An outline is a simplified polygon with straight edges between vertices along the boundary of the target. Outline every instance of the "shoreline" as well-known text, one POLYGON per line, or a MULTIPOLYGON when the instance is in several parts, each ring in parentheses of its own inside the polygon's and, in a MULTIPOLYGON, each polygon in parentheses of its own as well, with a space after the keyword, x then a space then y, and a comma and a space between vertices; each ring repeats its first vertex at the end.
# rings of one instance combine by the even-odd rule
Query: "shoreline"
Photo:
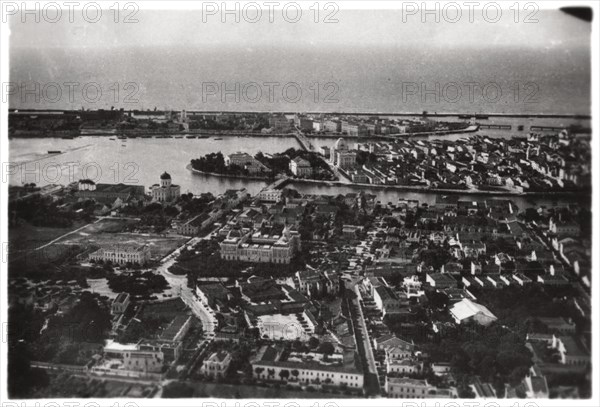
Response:
POLYGON ((437 189, 419 186, 397 185, 366 184, 354 183, 345 184, 338 181, 324 181, 300 179, 289 179, 284 185, 296 183, 313 184, 324 184, 331 187, 346 187, 366 189, 394 190, 399 191, 420 193, 451 194, 483 195, 496 196, 510 196, 525 197, 554 196, 558 197, 575 194, 591 196, 591 191, 536 191, 524 192, 501 190, 476 190, 468 189, 464 190, 458 189, 437 189))
MULTIPOLYGON (((109 131, 87 132, 74 135, 73 138, 82 137, 118 137, 123 136, 127 139, 143 138, 201 140, 205 140, 214 137, 220 137, 267 138, 271 137, 278 138, 296 138, 296 133, 256 133, 240 132, 235 131, 205 131, 196 133, 194 132, 179 132, 175 133, 167 132, 122 132, 109 131), (194 136, 187 139, 186 136, 194 136)), ((392 141, 414 137, 433 136, 442 136, 447 135, 476 133, 480 130, 478 125, 473 125, 466 128, 457 130, 446 130, 425 132, 401 133, 386 135, 381 134, 362 136, 337 133, 304 134, 309 140, 312 138, 336 138, 367 140, 381 140, 392 141)), ((42 134, 36 135, 9 135, 9 139, 63 138, 62 136, 49 134, 47 131, 42 134)))
MULTIPOLYGON (((459 112, 428 112, 426 117, 452 117, 462 115, 479 115, 491 117, 540 118, 563 118, 586 119, 591 120, 592 115, 587 113, 515 113, 459 112)), ((308 111, 302 113, 311 114, 346 115, 369 116, 397 116, 401 117, 406 116, 423 116, 423 112, 368 112, 320 111, 308 111)), ((296 114, 299 112, 287 111, 236 111, 214 110, 185 110, 190 114, 271 114, 275 113, 282 114, 296 114)), ((9 113, 13 113, 17 110, 22 113, 27 112, 60 112, 64 113, 79 112, 78 110, 66 109, 30 109, 14 107, 8 109, 9 113)), ((125 112, 133 112, 137 109, 125 110, 125 112)))
POLYGON ((269 186, 277 181, 284 180, 276 187, 281 190, 286 186, 296 184, 321 185, 334 188, 343 187, 362 189, 373 189, 404 192, 423 193, 458 195, 462 194, 469 195, 497 196, 516 197, 542 197, 553 196, 558 197, 569 196, 575 194, 591 197, 591 191, 579 190, 581 191, 537 191, 523 192, 503 190, 439 189, 419 186, 399 185, 366 184, 356 183, 345 183, 338 181, 333 181, 315 180, 296 178, 287 178, 273 179, 269 178, 212 173, 200 171, 192 168, 191 164, 187 164, 186 168, 194 173, 205 175, 244 180, 254 180, 270 182, 269 186))
POLYGON ((198 170, 193 168, 191 163, 186 165, 186 169, 194 173, 201 175, 205 175, 218 177, 225 178, 239 179, 256 181, 275 182, 276 178, 265 177, 253 176, 237 175, 231 174, 224 174, 208 172, 198 170))

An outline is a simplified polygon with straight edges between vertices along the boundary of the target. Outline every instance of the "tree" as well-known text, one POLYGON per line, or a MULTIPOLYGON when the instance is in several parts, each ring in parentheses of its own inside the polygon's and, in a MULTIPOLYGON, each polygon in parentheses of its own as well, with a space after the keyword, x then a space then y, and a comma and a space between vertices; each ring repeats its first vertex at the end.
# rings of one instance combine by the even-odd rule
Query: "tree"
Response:
POLYGON ((279 373, 279 377, 280 376, 282 380, 286 380, 288 379, 290 375, 290 371, 286 369, 282 369, 279 373))
POLYGON ((319 352, 324 354, 329 355, 333 354, 335 351, 335 346, 330 342, 325 342, 320 345, 318 349, 319 352))
POLYGON ((299 371, 295 369, 291 371, 292 377, 293 375, 296 379, 299 375, 299 371))
POLYGON ((313 337, 312 336, 309 340, 309 347, 312 349, 314 349, 318 347, 320 343, 318 339, 319 338, 313 337))
POLYGON ((265 369, 261 367, 259 367, 255 368, 255 370, 256 374, 260 376, 264 371, 265 369))

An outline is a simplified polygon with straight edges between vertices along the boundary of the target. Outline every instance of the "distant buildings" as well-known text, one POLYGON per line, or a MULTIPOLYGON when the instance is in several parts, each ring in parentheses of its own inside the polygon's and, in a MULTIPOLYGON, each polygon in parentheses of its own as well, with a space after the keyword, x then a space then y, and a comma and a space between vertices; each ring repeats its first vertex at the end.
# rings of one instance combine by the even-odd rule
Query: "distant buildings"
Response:
POLYGON ((151 260, 151 253, 148 245, 139 246, 137 245, 117 245, 113 246, 105 247, 94 252, 89 255, 89 260, 99 262, 97 261, 109 262, 120 265, 124 265, 128 263, 141 265, 145 264, 151 260))
POLYGON ((269 115, 269 127, 275 132, 279 132, 283 133, 291 131, 292 127, 290 120, 284 115, 269 115))
POLYGON ((160 202, 170 202, 175 200, 179 198, 180 194, 180 186, 172 184, 172 180, 170 174, 164 172, 160 178, 160 184, 156 184, 150 187, 153 200, 160 202))
POLYGON ((346 132, 349 136, 358 137, 366 137, 368 134, 368 130, 366 126, 360 123, 354 123, 346 121, 342 121, 342 129, 341 127, 342 132, 346 132))
POLYGON ((334 132, 338 133, 342 131, 342 123, 338 120, 326 120, 323 124, 324 130, 330 132, 334 132))

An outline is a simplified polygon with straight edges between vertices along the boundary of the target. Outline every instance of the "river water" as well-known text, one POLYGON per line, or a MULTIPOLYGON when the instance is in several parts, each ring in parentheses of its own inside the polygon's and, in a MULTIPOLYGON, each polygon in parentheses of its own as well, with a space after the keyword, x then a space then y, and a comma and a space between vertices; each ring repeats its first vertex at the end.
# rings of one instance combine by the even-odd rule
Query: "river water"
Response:
MULTIPOLYGON (((220 141, 212 137, 205 139, 167 138, 139 138, 124 140, 112 140, 108 137, 79 137, 71 140, 54 138, 14 139, 9 141, 11 165, 8 170, 10 185, 34 182, 39 186, 51 184, 67 184, 83 178, 90 178, 97 182, 135 184, 148 187, 159 182, 160 175, 165 171, 171 174, 174 183, 181 186, 182 193, 191 192, 195 194, 206 192, 218 194, 230 189, 246 188, 252 194, 259 192, 267 183, 263 181, 238 179, 197 174, 185 169, 191 159, 201 157, 206 154, 219 151, 226 155, 241 150, 252 155, 260 151, 264 153, 277 153, 292 147, 300 148, 294 137, 223 137, 220 141), (61 151, 61 154, 47 154, 52 151, 61 151)), ((395 202, 400 198, 418 200, 422 203, 434 203, 436 194, 429 192, 411 192, 375 189, 360 189, 376 195, 382 203, 395 202)), ((567 125, 573 123, 589 126, 589 121, 562 119, 518 119, 494 118, 492 123, 499 124, 512 123, 515 129, 517 124, 526 124, 524 136, 531 125, 567 125)), ((350 186, 335 186, 308 184, 294 184, 290 186, 302 193, 335 195, 358 191, 350 186)), ((580 197, 575 196, 559 199, 526 199, 519 197, 510 198, 521 208, 536 205, 552 206, 566 202, 577 201, 580 197)), ((324 145, 331 146, 335 143, 336 138, 310 138, 317 148, 324 145)), ((521 134, 516 131, 487 131, 479 133, 497 137, 508 137, 512 134, 521 134)), ((472 134, 460 134, 443 137, 454 139, 465 137, 472 134)))

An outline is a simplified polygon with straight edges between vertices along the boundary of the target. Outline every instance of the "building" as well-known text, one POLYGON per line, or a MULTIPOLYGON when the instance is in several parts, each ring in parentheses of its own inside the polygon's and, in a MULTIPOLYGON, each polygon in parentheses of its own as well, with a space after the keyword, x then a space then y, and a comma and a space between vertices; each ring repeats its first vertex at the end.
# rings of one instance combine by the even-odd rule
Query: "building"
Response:
POLYGON ((172 184, 172 180, 170 174, 164 172, 160 178, 160 184, 156 184, 150 187, 153 200, 160 202, 170 202, 175 200, 179 198, 181 191, 180 186, 172 184))
POLYGON ((309 297, 319 297, 325 295, 335 295, 339 293, 339 278, 336 276, 326 272, 322 272, 312 269, 307 269, 296 272, 298 290, 303 294, 309 297))
POLYGON ((450 310, 450 312, 457 324, 466 323, 464 322, 474 321, 481 325, 486 326, 497 320, 497 318, 484 306, 476 303, 468 299, 463 299, 463 300, 454 304, 450 310))
POLYGON ((291 131, 292 127, 291 123, 285 115, 276 114, 269 117, 269 127, 275 132, 287 132, 291 131))
POLYGON ((415 374, 421 371, 421 365, 409 357, 405 359, 390 359, 386 361, 386 370, 388 374, 394 374, 403 376, 408 375, 415 374))
POLYGON ((118 314, 116 315, 122 314, 124 313, 130 303, 130 295, 127 293, 120 293, 115 299, 112 304, 111 308, 112 314, 118 314))
POLYGON ((560 363, 564 365, 582 366, 586 366, 590 364, 591 360, 589 351, 581 344, 579 340, 572 336, 559 336, 561 337, 554 336, 552 347, 560 352, 560 363))
POLYGON ((331 150, 330 155, 330 162, 339 168, 346 169, 355 166, 356 162, 356 152, 350 150, 345 139, 340 137, 336 142, 331 150))
POLYGON ((113 246, 102 248, 94 252, 89 255, 89 260, 97 262, 102 261, 120 265, 133 264, 137 264, 142 265, 148 263, 151 259, 150 249, 148 245, 141 246, 129 245, 116 245, 113 246))
POLYGON ((161 340, 173 342, 181 342, 189 330, 191 326, 192 321, 192 317, 188 315, 178 315, 173 320, 161 334, 160 337, 161 340))
POLYGON ((356 152, 350 151, 335 151, 335 162, 336 166, 342 169, 346 169, 354 167, 356 164, 356 152))
POLYGON ((212 354, 206 359, 204 361, 201 370, 202 374, 207 377, 219 378, 223 378, 228 368, 232 358, 228 352, 223 351, 219 351, 212 354))
POLYGON ((154 351, 138 350, 132 350, 134 351, 129 351, 124 354, 124 368, 127 370, 145 373, 161 373, 164 365, 164 354, 159 350, 154 351))
POLYGON ((213 223, 213 218, 204 212, 203 214, 198 215, 181 225, 177 229, 177 233, 181 235, 188 236, 196 236, 201 230, 206 228, 213 223))
POLYGON ((342 123, 338 120, 326 120, 323 124, 325 131, 338 133, 342 131, 342 123))
POLYGON ((385 350, 389 358, 407 358, 412 357, 415 350, 415 345, 412 343, 399 338, 394 335, 388 334, 390 335, 384 335, 374 340, 375 344, 377 350, 385 350))
POLYGON ((335 354, 329 355, 326 362, 322 354, 316 353, 301 353, 291 352, 288 357, 283 357, 283 352, 272 346, 262 346, 252 364, 253 377, 258 380, 281 381, 316 387, 323 385, 348 388, 349 389, 362 389, 364 385, 364 375, 355 366, 355 360, 346 361, 346 355, 335 354))
MULTIPOLYGON (((114 373, 118 373, 119 370, 123 370, 144 373, 161 373, 165 362, 164 354, 159 350, 153 350, 141 349, 139 344, 122 344, 109 340, 104 347, 103 352, 105 358, 119 360, 122 364, 120 369, 109 369, 114 373)), ((101 368, 103 371, 105 368, 101 368)))
POLYGON ((398 297, 390 287, 386 286, 379 286, 374 289, 374 296, 373 294, 374 301, 378 309, 382 311, 383 317, 387 314, 399 313, 402 309, 400 301, 398 297))
POLYGON ((250 231, 245 233, 240 230, 234 229, 229 232, 225 240, 220 243, 221 254, 221 258, 228 260, 244 261, 258 263, 274 263, 289 264, 299 250, 301 245, 300 236, 298 232, 287 227, 286 226, 281 235, 267 236, 263 235, 259 232, 254 232, 250 231))
POLYGON ((453 276, 449 274, 435 273, 428 273, 426 276, 426 282, 436 289, 455 288, 458 286, 458 282, 453 276))
POLYGON ((301 177, 310 177, 312 174, 312 167, 308 161, 300 157, 297 157, 290 161, 289 168, 292 173, 296 176, 301 177))
POLYGON ((329 159, 330 157, 331 150, 330 149, 328 146, 321 146, 319 149, 319 154, 323 156, 324 158, 329 159))
POLYGON ((247 153, 241 152, 230 154, 225 157, 225 163, 228 167, 234 165, 246 170, 247 170, 250 175, 255 175, 260 174, 269 170, 267 167, 254 157, 247 153))
POLYGON ((259 192, 258 197, 262 202, 277 202, 281 201, 282 197, 282 190, 280 189, 266 189, 268 190, 263 190, 259 192))
POLYGON ((412 379, 403 377, 391 377, 386 377, 385 388, 388 398, 426 399, 429 398, 457 398, 458 396, 455 388, 441 389, 431 385, 425 380, 412 379))
POLYGON ((368 135, 368 130, 366 126, 362 124, 358 123, 352 123, 347 121, 343 121, 342 124, 342 132, 346 132, 349 136, 356 137, 364 137, 368 135))
POLYGON ((130 199, 143 199, 145 195, 145 186, 118 184, 107 184, 101 183, 97 184, 91 180, 87 179, 78 181, 78 189, 76 193, 76 197, 83 199, 93 199, 100 202, 107 203, 111 203, 118 199, 122 201, 126 201, 130 199))
POLYGON ((298 122, 298 126, 300 130, 309 132, 313 131, 313 120, 306 117, 299 117, 298 122))

